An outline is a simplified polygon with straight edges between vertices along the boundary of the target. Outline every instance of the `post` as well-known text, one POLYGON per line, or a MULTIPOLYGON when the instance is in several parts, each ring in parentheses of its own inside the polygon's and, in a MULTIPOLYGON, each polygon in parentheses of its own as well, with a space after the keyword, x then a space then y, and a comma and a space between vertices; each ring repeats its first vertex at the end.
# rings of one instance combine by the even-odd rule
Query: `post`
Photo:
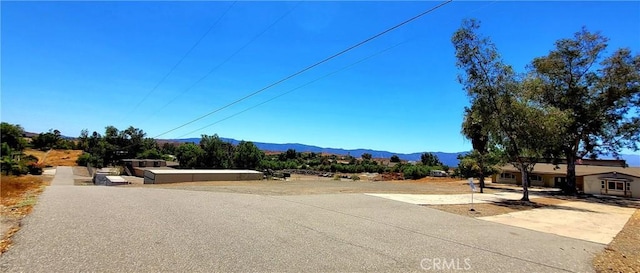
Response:
POLYGON ((475 211, 474 207, 474 203, 473 196, 474 191, 472 191, 471 198, 472 196, 471 201, 471 207, 470 211, 475 211))
POLYGON ((474 184, 473 182, 473 178, 469 178, 469 183, 471 190, 471 209, 468 211, 475 211, 474 206, 474 197, 473 195, 476 189, 474 184))

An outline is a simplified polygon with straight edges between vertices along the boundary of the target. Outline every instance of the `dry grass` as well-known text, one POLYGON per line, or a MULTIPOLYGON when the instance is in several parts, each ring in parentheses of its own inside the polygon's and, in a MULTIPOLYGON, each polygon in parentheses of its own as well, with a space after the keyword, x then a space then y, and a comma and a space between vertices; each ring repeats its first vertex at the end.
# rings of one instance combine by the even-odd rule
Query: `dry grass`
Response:
POLYGON ((82 150, 49 150, 48 152, 44 152, 39 150, 27 149, 24 154, 36 156, 39 160, 38 164, 39 163, 46 166, 77 166, 76 162, 78 158, 83 152, 82 150))
POLYGON ((77 166, 76 162, 78 158, 83 152, 82 150, 51 150, 47 156, 45 160, 44 164, 48 166, 77 166))
POLYGON ((596 255, 593 260, 593 265, 597 272, 640 272, 640 210, 637 210, 630 218, 622 230, 617 235, 610 244, 606 247, 604 251, 596 255))
POLYGON ((35 206, 37 196, 43 191, 44 187, 50 183, 52 177, 26 175, 24 176, 0 176, 0 215, 2 219, 0 223, 0 254, 8 250, 11 244, 11 236, 19 230, 21 219, 32 211, 34 204, 35 206))
POLYGON ((37 159, 38 157, 38 163, 43 163, 44 160, 46 156, 47 152, 39 150, 33 149, 25 149, 24 152, 27 155, 31 155, 36 157, 37 159))

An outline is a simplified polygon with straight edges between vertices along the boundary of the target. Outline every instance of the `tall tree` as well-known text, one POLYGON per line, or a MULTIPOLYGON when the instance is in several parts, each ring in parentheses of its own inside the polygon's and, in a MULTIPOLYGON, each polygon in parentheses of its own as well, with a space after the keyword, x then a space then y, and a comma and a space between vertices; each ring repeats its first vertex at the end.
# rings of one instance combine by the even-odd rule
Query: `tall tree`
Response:
POLYGON ((630 49, 617 49, 609 57, 604 57, 608 39, 599 33, 593 33, 584 28, 575 33, 573 38, 557 40, 555 47, 547 56, 535 58, 529 68, 538 80, 537 95, 542 104, 560 109, 568 118, 567 126, 556 128, 556 133, 563 138, 557 147, 558 157, 564 157, 567 162, 567 183, 565 191, 570 194, 576 193, 576 182, 575 165, 577 160, 587 156, 594 158, 603 154, 617 155, 623 147, 638 151, 640 140, 640 113, 638 108, 640 99, 640 55, 632 56, 630 49))
POLYGON ((471 100, 471 109, 466 111, 478 116, 475 121, 487 135, 489 143, 504 151, 505 161, 510 163, 520 171, 522 175, 523 196, 521 200, 528 201, 528 175, 533 169, 536 163, 545 153, 548 145, 546 135, 547 129, 557 120, 550 117, 557 112, 552 109, 543 109, 528 97, 524 83, 520 81, 511 67, 503 63, 496 47, 489 39, 478 34, 479 22, 475 20, 465 20, 460 29, 455 32, 452 38, 452 42, 455 48, 458 68, 464 71, 458 78, 471 100))
POLYGON ((462 126, 462 132, 465 137, 471 140, 472 146, 474 151, 469 159, 463 166, 467 166, 474 170, 477 170, 477 176, 479 180, 480 188, 480 193, 484 193, 486 175, 488 175, 485 171, 485 158, 488 152, 488 144, 489 138, 488 133, 483 126, 482 117, 479 110, 473 111, 470 107, 465 110, 465 115, 462 126), (477 169, 474 167, 477 163, 477 169))
POLYGON ((10 148, 15 151, 21 151, 26 147, 26 142, 23 137, 24 133, 24 129, 19 125, 15 125, 5 122, 1 122, 0 127, 0 141, 5 144, 10 148))
POLYGON ((202 166, 202 159, 205 153, 200 146, 192 143, 186 143, 178 146, 176 150, 176 156, 179 163, 182 168, 186 168, 190 169, 201 168, 202 166))
POLYGON ((264 153, 256 146, 251 142, 241 141, 235 149, 234 156, 234 162, 235 168, 244 169, 255 169, 259 166, 260 162, 264 156, 264 153))
POLYGON ((424 153, 422 154, 421 155, 421 163, 426 166, 441 166, 442 164, 439 160, 437 156, 431 153, 424 153))
POLYGON ((203 165, 207 168, 224 169, 233 168, 233 146, 229 143, 223 141, 219 138, 217 134, 212 135, 214 136, 202 135, 200 143, 200 147, 204 150, 203 165))

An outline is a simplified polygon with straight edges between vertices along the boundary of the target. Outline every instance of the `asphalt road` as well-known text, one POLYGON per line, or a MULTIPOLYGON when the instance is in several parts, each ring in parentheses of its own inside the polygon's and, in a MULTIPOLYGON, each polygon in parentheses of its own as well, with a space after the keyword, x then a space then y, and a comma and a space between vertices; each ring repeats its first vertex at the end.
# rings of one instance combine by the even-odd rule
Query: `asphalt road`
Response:
MULTIPOLYGON (((54 182, 41 196, 33 213, 24 220, 22 229, 14 237, 15 245, 0 258, 0 270, 4 272, 222 272, 266 272, 270 271, 307 272, 365 271, 384 272, 438 272, 443 271, 488 272, 586 272, 594 270, 590 267, 593 254, 602 250, 604 245, 489 222, 447 213, 425 207, 359 194, 276 196, 163 189, 106 187, 102 186, 64 186, 64 180, 54 182)), ((65 168, 59 168, 55 179, 70 179, 65 168)))

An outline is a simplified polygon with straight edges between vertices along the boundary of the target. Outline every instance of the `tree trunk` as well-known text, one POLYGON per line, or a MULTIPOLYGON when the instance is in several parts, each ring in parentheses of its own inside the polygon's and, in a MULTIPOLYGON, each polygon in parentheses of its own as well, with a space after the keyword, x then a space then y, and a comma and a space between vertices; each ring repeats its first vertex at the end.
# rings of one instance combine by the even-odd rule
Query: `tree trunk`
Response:
POLYGON ((567 154, 566 158, 567 162, 567 169, 566 182, 565 189, 563 189, 566 195, 576 195, 576 178, 575 163, 576 157, 572 154, 567 154))
POLYGON ((523 166, 521 171, 522 177, 523 195, 521 201, 530 201, 529 198, 528 185, 527 180, 528 182, 528 176, 526 171, 523 166))

